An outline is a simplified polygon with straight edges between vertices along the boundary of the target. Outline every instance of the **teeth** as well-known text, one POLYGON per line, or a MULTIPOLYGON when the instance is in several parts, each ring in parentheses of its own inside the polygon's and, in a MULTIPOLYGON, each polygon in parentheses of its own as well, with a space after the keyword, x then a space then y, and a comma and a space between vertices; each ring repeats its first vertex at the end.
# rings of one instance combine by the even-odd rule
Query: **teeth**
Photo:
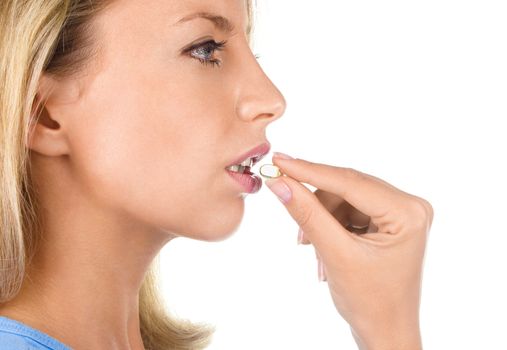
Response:
POLYGON ((246 167, 239 165, 232 165, 234 166, 230 166, 225 169, 230 170, 236 172, 243 173, 247 167, 246 167))
POLYGON ((250 168, 253 164, 253 158, 248 158, 246 159, 239 165, 244 166, 250 166, 250 168))
POLYGON ((237 172, 242 173, 248 168, 251 168, 253 165, 253 158, 248 158, 240 164, 227 167, 226 169, 237 172))

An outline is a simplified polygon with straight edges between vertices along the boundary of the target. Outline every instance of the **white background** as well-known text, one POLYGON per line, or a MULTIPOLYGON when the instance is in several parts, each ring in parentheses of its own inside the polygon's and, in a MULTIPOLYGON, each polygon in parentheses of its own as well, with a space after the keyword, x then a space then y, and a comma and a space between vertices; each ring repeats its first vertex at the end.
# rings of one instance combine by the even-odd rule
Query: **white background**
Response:
MULTIPOLYGON (((507 245, 505 218, 507 191, 506 151, 507 83, 507 2, 482 0, 370 1, 329 1, 259 0, 254 51, 260 55, 259 63, 285 96, 288 106, 284 116, 268 127, 267 134, 274 150, 312 161, 355 168, 379 177, 401 189, 427 199, 434 206, 435 216, 426 252, 421 309, 421 329, 425 349, 507 349, 507 289, 506 285, 507 245)), ((305 349, 328 350, 357 348, 348 327, 334 307, 326 283, 319 282, 313 246, 296 245, 298 227, 275 196, 265 186, 259 193, 247 196, 244 220, 235 234, 225 241, 211 243, 179 238, 162 249, 163 286, 171 309, 184 318, 216 324, 217 328, 211 349, 305 349)), ((271 154, 260 163, 270 162, 271 154)))

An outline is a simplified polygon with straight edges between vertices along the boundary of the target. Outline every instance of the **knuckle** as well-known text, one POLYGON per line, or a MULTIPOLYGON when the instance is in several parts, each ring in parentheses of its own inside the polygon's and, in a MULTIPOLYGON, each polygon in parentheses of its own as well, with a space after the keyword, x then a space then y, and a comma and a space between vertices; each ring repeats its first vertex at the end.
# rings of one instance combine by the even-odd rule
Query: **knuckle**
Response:
POLYGON ((353 180, 359 180, 364 178, 364 174, 354 168, 346 167, 341 169, 343 169, 344 176, 353 180))
POLYGON ((434 212, 432 206, 427 200, 420 197, 415 196, 411 196, 409 204, 409 208, 411 215, 411 221, 417 228, 426 229, 432 224, 434 212))
POLYGON ((421 198, 423 206, 425 207, 430 224, 433 222, 434 212, 433 206, 432 206, 430 202, 425 199, 423 199, 421 198))
MULTIPOLYGON (((363 182, 367 180, 367 174, 363 173, 356 169, 348 167, 342 167, 344 168, 340 168, 341 174, 345 181, 351 184, 355 184, 356 186, 360 186, 363 182)), ((346 196, 348 190, 343 189, 343 193, 341 193, 342 196, 346 196)))

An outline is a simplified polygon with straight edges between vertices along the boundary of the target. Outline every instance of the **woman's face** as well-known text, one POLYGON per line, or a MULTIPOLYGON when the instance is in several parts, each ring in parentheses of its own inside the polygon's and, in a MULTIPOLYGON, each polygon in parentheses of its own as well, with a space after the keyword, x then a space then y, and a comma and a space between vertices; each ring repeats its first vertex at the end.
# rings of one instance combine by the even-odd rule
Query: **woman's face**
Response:
POLYGON ((78 100, 67 106, 70 116, 66 126, 73 172, 84 193, 105 208, 127 215, 137 221, 177 235, 212 241, 225 239, 239 225, 244 211, 243 189, 224 169, 238 157, 266 140, 266 127, 286 110, 284 97, 263 72, 249 46, 245 32, 247 21, 246 5, 240 0, 170 0, 124 1, 119 0, 96 18, 98 38, 103 50, 96 64, 84 79, 78 100), (207 12, 227 17, 234 26, 232 33, 222 30, 209 19, 197 18, 177 23, 182 18, 198 12, 207 12), (222 50, 213 51, 210 43, 185 53, 183 48, 210 41, 227 41, 222 50), (221 60, 220 67, 198 60, 221 60))

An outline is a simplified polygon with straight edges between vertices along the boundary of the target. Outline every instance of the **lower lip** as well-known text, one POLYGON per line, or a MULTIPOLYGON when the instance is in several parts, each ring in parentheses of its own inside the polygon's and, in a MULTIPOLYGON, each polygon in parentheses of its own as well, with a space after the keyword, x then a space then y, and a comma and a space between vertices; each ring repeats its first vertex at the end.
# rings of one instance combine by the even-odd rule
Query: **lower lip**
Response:
POLYGON ((226 169, 230 176, 235 180, 242 186, 246 193, 255 193, 259 191, 262 186, 262 180, 259 176, 252 174, 248 174, 240 173, 232 171, 226 169))

